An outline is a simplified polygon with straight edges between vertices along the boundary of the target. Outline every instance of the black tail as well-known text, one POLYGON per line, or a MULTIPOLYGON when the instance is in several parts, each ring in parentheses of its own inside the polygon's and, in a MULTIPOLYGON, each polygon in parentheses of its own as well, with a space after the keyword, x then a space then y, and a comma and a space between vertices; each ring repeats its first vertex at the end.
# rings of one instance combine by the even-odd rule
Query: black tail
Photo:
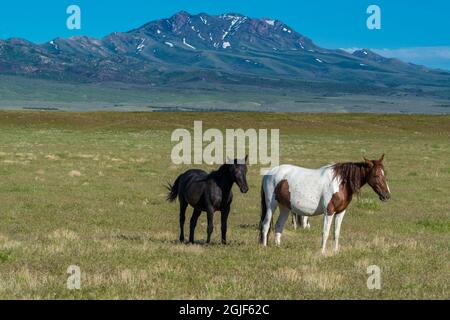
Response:
POLYGON ((172 202, 174 202, 178 196, 179 182, 181 176, 179 176, 175 181, 173 185, 169 183, 165 186, 168 190, 167 201, 172 202))
MULTIPOLYGON (((267 208, 265 196, 265 193, 263 185, 261 187, 261 214, 259 230, 260 241, 262 244, 263 236, 263 223, 266 217, 267 213, 267 208)), ((268 236, 272 228, 273 218, 271 221, 268 236)))

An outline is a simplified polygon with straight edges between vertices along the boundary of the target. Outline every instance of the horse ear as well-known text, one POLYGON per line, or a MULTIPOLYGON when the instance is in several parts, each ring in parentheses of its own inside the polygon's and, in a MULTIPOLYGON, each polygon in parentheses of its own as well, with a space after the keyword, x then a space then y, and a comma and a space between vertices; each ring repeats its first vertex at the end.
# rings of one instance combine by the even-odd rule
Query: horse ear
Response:
POLYGON ((363 158, 365 162, 369 167, 370 168, 372 168, 374 165, 372 161, 364 157, 363 158))
POLYGON ((246 155, 245 158, 245 162, 247 165, 248 161, 248 155, 246 155))
POLYGON ((383 153, 379 160, 381 163, 384 159, 385 153, 384 155, 383 153))

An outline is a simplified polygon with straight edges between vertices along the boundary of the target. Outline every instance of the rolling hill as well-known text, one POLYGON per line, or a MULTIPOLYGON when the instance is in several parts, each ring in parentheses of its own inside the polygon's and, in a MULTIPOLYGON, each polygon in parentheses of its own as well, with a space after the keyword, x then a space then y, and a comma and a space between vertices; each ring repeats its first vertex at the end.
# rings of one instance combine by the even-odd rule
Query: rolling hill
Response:
MULTIPOLYGON (((97 88, 116 88, 142 90, 154 88, 175 88, 179 90, 221 91, 226 89, 235 92, 247 92, 249 87, 254 89, 289 90, 322 96, 327 95, 356 94, 390 96, 429 97, 447 100, 450 96, 450 73, 383 57, 365 48, 351 53, 339 50, 321 48, 308 38, 281 21, 269 19, 256 19, 234 13, 215 16, 202 13, 194 15, 181 11, 169 18, 150 22, 138 28, 125 32, 114 32, 100 39, 83 36, 68 38, 58 38, 43 44, 36 44, 23 39, 12 38, 0 41, 0 77, 7 80, 11 77, 47 81, 55 81, 69 85, 84 85, 97 88)), ((9 80, 0 84, 0 100, 14 100, 14 90, 9 87, 9 80), (2 91, 11 94, 2 96, 2 91)))

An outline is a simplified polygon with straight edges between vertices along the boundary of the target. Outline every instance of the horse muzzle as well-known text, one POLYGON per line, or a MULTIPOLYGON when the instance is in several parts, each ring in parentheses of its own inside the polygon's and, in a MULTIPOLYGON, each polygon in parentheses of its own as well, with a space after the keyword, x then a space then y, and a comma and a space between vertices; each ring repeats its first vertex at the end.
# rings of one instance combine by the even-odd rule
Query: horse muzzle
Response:
POLYGON ((240 187, 240 189, 241 193, 245 193, 244 194, 248 192, 249 189, 246 185, 246 187, 240 187))
POLYGON ((380 195, 379 198, 381 201, 386 202, 391 198, 391 196, 388 192, 387 194, 380 195))

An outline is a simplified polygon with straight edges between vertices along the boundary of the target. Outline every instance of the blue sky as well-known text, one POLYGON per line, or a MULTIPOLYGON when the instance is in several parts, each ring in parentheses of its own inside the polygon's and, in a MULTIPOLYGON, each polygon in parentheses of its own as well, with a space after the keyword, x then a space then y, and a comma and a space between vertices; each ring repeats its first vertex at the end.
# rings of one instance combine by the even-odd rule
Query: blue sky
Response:
POLYGON ((281 20, 299 32, 313 39, 318 45, 329 48, 372 48, 391 56, 401 56, 402 59, 450 69, 450 1, 446 0, 419 1, 415 0, 324 0, 320 1, 292 0, 175 0, 166 1, 146 0, 128 0, 124 1, 112 0, 2 0, 0 7, 0 38, 19 37, 40 43, 45 42, 57 37, 67 37, 80 34, 99 37, 114 31, 126 31, 152 20, 169 17, 178 11, 183 10, 193 13, 219 14, 229 12, 237 12, 253 17, 268 17, 281 20), (71 31, 66 28, 66 8, 72 4, 79 5, 82 11, 82 31, 71 31), (382 15, 382 30, 369 30, 366 26, 366 9, 371 3, 380 6, 382 15))

